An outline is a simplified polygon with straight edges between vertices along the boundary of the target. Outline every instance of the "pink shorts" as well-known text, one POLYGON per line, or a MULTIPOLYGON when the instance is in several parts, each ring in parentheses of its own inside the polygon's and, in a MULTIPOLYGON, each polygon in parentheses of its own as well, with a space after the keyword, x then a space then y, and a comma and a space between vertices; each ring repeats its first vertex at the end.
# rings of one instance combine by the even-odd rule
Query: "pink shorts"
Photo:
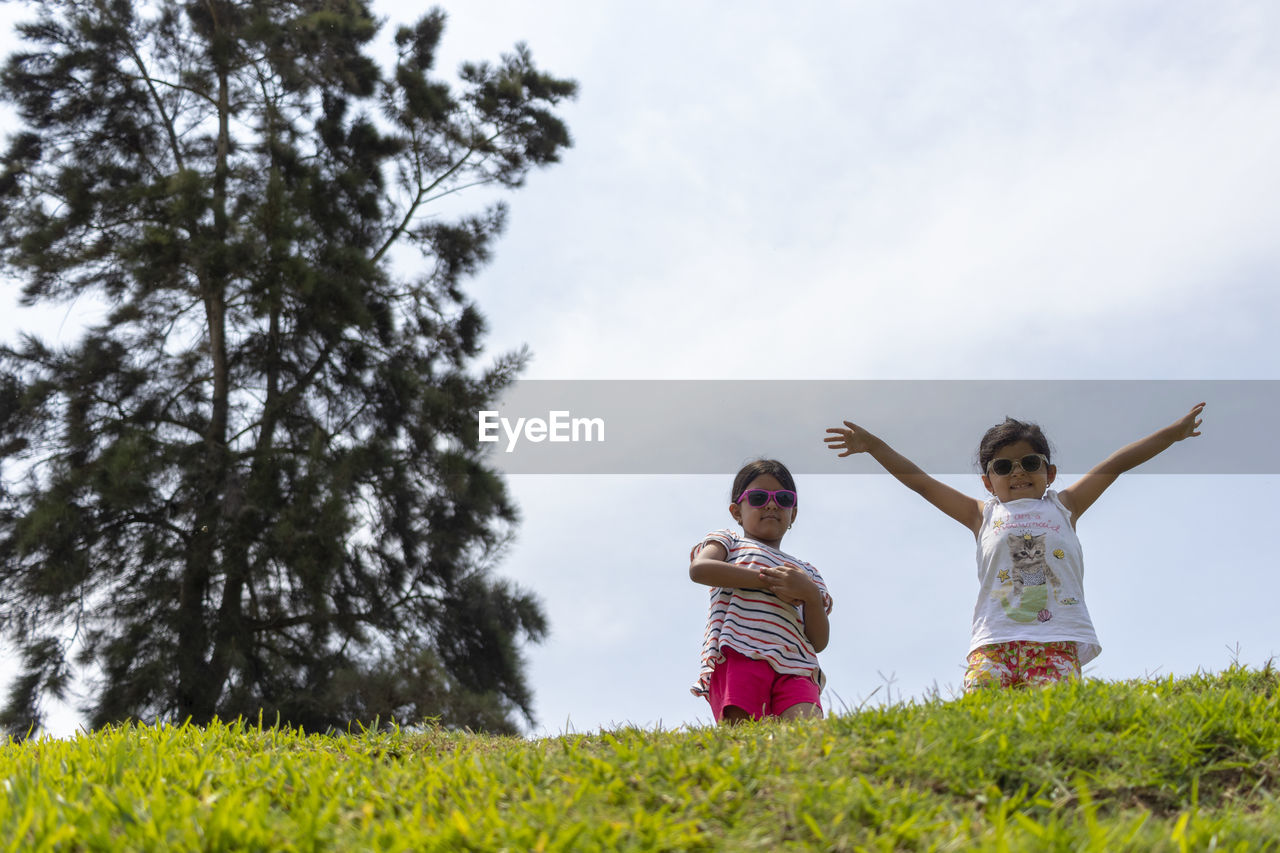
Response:
POLYGON ((766 716, 778 716, 788 708, 801 703, 812 703, 820 709, 820 687, 811 679, 804 676, 777 673, 767 661, 749 658, 730 648, 723 648, 724 662, 716 666, 710 678, 708 699, 717 722, 721 721, 725 707, 734 706, 740 708, 756 720, 766 716))
POLYGON ((1077 643, 1073 641, 1044 643, 1025 641, 1013 641, 983 646, 970 652, 967 658, 968 665, 964 680, 965 692, 988 687, 1040 686, 1080 678, 1081 674, 1077 643))

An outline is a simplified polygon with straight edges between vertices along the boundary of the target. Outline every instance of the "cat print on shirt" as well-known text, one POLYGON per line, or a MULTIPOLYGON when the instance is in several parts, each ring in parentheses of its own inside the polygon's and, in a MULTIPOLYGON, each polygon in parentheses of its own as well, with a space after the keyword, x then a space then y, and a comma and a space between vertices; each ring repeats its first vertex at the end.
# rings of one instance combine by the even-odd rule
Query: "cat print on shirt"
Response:
POLYGON ((1048 609, 1049 585, 1053 587, 1055 600, 1062 584, 1046 560, 1046 534, 1034 535, 1030 533, 1012 533, 1007 535, 1006 543, 1010 551, 1013 567, 1011 575, 1013 593, 1001 599, 1001 603, 1008 617, 1019 622, 1048 622, 1052 617, 1052 612, 1048 609))

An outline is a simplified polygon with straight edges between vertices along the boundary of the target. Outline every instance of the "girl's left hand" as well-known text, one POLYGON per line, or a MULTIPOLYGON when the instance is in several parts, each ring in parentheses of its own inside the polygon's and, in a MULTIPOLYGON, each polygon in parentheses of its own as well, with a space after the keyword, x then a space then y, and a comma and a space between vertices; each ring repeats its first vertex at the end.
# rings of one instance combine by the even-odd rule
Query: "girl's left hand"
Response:
POLYGON ((821 598, 818 588, 805 570, 793 564, 785 563, 781 566, 761 568, 758 576, 771 592, 793 605, 801 605, 821 598))
POLYGON ((1206 403, 1202 401, 1192 408, 1188 414, 1184 416, 1172 425, 1175 431, 1174 441, 1179 441, 1189 437, 1193 437, 1201 435, 1197 428, 1204 422, 1199 417, 1205 407, 1206 403))

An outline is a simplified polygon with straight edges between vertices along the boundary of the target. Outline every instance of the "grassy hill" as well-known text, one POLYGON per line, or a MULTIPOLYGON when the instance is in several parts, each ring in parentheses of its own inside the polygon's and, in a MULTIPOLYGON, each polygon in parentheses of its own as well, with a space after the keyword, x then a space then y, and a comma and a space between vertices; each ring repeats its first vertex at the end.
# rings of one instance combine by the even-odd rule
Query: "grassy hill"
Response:
POLYGON ((667 732, 627 729, 530 741, 430 730, 323 736, 242 723, 175 727, 125 726, 65 740, 44 739, 5 745, 0 755, 0 850, 784 850, 1259 850, 1280 845, 1280 706, 1277 671, 1269 667, 1174 680, 1079 684, 861 711, 818 722, 667 732))

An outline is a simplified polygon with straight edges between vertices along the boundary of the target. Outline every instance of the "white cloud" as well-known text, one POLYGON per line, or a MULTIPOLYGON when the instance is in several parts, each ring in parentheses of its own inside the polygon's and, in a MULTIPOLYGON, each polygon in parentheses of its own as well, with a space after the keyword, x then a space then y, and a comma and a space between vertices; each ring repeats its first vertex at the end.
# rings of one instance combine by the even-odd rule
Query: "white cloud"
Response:
MULTIPOLYGON (((727 22, 715 39, 674 38, 667 66, 644 65, 644 57, 662 54, 653 36, 618 45, 610 64, 576 71, 585 80, 576 151, 514 204, 512 237, 479 284, 511 279, 510 268, 540 284, 532 332, 522 299, 512 305, 522 324, 507 326, 499 285, 488 302, 497 334, 530 341, 536 354, 531 377, 980 376, 1001 335, 992 331, 993 304, 1035 304, 1048 318, 1035 334, 1049 355, 1032 369, 1066 376, 1082 369, 1103 376, 1119 362, 1146 374, 1141 344, 1119 359, 1078 343, 1134 338, 1133 318, 1175 310, 1215 311, 1224 291, 1253 284, 1232 279, 1242 257, 1275 266, 1269 223, 1278 219, 1280 168, 1268 154, 1280 140, 1280 94, 1271 58, 1257 52, 1255 31, 1225 11, 1205 39, 1194 9, 1150 26, 1129 10, 995 11, 983 16, 917 3, 907 13, 833 23, 815 40, 816 15, 727 22), (765 360, 726 357, 727 342, 754 330, 785 335, 790 352, 765 360), (625 92, 623 102, 591 102, 602 93, 625 92), (559 239, 533 225, 556 221, 559 239), (797 31, 813 42, 787 41, 797 31)), ((1200 340, 1198 358, 1233 364, 1232 339, 1200 340)))

